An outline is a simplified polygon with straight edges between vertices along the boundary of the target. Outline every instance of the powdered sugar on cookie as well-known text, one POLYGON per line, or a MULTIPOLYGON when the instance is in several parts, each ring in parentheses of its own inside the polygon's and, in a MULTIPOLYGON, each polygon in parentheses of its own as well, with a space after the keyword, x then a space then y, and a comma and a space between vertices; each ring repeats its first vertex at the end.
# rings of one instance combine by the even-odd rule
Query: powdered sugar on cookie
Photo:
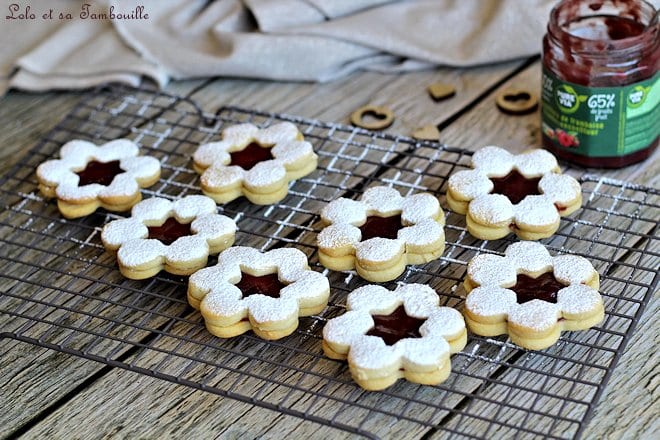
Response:
POLYGON ((138 279, 150 277, 162 270, 178 274, 189 274, 205 265, 209 256, 232 245, 236 230, 236 225, 232 219, 216 213, 216 206, 214 200, 201 195, 191 195, 172 202, 162 198, 152 198, 144 200, 133 207, 131 217, 110 222, 104 226, 101 236, 104 245, 108 250, 117 251, 118 263, 123 274, 130 278, 138 279), (168 228, 164 225, 169 219, 176 220, 170 228, 157 232, 157 238, 150 238, 152 234, 150 228, 168 228))
POLYGON ((204 193, 219 203, 225 203, 244 195, 252 202, 258 204, 270 204, 285 198, 289 182, 311 173, 317 166, 318 157, 314 152, 311 144, 305 141, 295 125, 288 122, 283 122, 261 129, 249 123, 227 127, 222 132, 222 140, 201 145, 193 155, 194 167, 201 175, 201 186, 204 193), (244 164, 238 158, 235 164, 233 156, 256 144, 265 157, 255 163, 244 164))
POLYGON ((41 164, 37 169, 40 190, 46 197, 56 197, 61 211, 66 217, 79 217, 91 213, 99 207, 114 211, 126 211, 140 200, 140 189, 151 185, 157 181, 160 175, 160 162, 153 157, 139 156, 139 148, 135 143, 127 139, 118 139, 99 146, 87 141, 75 140, 66 143, 60 150, 60 159, 47 161, 41 164))
POLYGON ((499 147, 489 146, 478 150, 472 157, 472 169, 459 171, 451 176, 448 183, 447 200, 452 210, 468 216, 468 231, 479 239, 500 239, 512 231, 525 240, 535 240, 552 235, 558 229, 560 216, 569 215, 581 206, 581 189, 579 183, 572 177, 560 174, 560 169, 554 156, 546 150, 533 150, 517 155, 512 154, 499 147), (530 182, 521 199, 517 198, 511 199, 509 194, 514 194, 521 191, 522 180, 530 182), (535 185, 534 179, 540 179, 535 185), (493 184, 498 179, 498 185, 493 184))
MULTIPOLYGON (((463 318, 455 309, 439 306, 439 296, 429 286, 420 284, 401 284, 393 292, 376 285, 364 286, 350 293, 347 299, 347 313, 329 320, 323 330, 324 350, 328 356, 339 359, 348 359, 350 371, 359 384, 368 389, 382 389, 396 381, 400 377, 405 377, 409 380, 424 383, 438 383, 445 379, 449 369, 449 355, 461 350, 465 344, 466 330, 463 318), (400 320, 395 324, 377 324, 373 315, 389 315, 396 312, 401 305, 408 317, 414 318, 419 332, 418 337, 403 337, 389 344, 380 336, 369 334, 371 330, 382 330, 378 325, 402 325, 400 320), (426 377, 424 372, 431 372, 426 377)), ((392 330, 383 329, 385 333, 405 331, 392 326, 392 330)))
POLYGON ((188 299, 192 306, 200 309, 210 331, 218 336, 225 337, 235 336, 251 329, 258 335, 267 339, 277 339, 292 333, 298 325, 298 317, 318 313, 327 305, 329 294, 329 282, 325 276, 309 268, 306 255, 299 250, 292 248, 275 249, 264 253, 250 247, 233 247, 221 253, 218 258, 218 265, 200 270, 192 275, 189 280, 188 299), (264 293, 242 292, 237 286, 245 276, 262 277, 274 274, 283 286, 270 296, 264 293))
POLYGON ((321 210, 321 219, 327 226, 319 233, 318 242, 321 263, 332 270, 345 270, 356 269, 362 277, 371 281, 382 281, 394 279, 401 274, 407 264, 418 264, 438 258, 444 248, 444 217, 438 201, 432 194, 421 193, 404 197, 394 188, 380 186, 368 189, 358 201, 342 198, 332 201, 321 210), (400 221, 378 226, 368 221, 376 222, 400 215, 400 221), (375 227, 375 231, 370 238, 363 240, 363 231, 375 227))
MULTIPOLYGON (((508 332, 514 342, 527 348, 536 349, 545 348, 557 341, 561 329, 569 330, 586 329, 603 319, 603 302, 598 290, 600 278, 590 262, 581 256, 563 255, 552 257, 544 246, 535 242, 517 242, 507 247, 504 256, 482 254, 472 259, 468 265, 465 286, 469 293, 464 304, 467 324, 476 333, 487 337, 508 332), (552 273, 556 287, 545 288, 540 284, 531 290, 536 298, 529 298, 530 288, 520 283, 520 274, 532 279, 523 283, 530 283, 547 273, 552 273), (518 289, 524 293, 524 301, 519 299, 518 289)), ((553 283, 546 277, 545 283, 553 283)))

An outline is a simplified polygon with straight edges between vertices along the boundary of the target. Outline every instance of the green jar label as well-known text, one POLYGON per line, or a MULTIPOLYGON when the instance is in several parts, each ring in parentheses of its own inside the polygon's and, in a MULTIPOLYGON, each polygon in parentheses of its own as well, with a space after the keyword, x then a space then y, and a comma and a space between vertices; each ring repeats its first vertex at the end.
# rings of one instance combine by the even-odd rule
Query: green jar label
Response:
POLYGON ((620 87, 586 87, 560 80, 551 72, 544 68, 542 80, 542 131, 557 147, 575 154, 591 157, 609 157, 624 156, 647 147, 656 140, 660 132, 660 73, 656 73, 654 77, 640 82, 620 87))

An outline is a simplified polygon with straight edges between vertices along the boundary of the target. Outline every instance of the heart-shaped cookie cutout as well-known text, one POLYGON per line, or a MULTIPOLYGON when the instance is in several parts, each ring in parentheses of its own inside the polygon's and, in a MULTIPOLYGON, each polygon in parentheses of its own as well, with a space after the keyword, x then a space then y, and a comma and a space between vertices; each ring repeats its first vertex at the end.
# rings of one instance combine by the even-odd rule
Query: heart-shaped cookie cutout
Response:
POLYGON ((524 89, 508 89, 499 94, 496 99, 496 104, 500 110, 506 113, 514 115, 523 115, 535 111, 538 106, 538 99, 536 95, 524 89))
POLYGON ((394 122, 394 113, 388 108, 383 106, 371 105, 366 105, 354 111, 350 116, 350 121, 352 125, 371 130, 380 130, 388 127, 394 122), (365 117, 369 117, 369 119, 365 119, 365 117))
POLYGON ((431 97, 436 101, 444 100, 451 97, 455 95, 456 91, 455 87, 450 84, 438 82, 432 84, 427 87, 427 90, 431 97))
POLYGON ((412 132, 412 137, 419 140, 439 141, 440 136, 440 132, 436 126, 432 124, 428 124, 423 126, 416 129, 412 132))

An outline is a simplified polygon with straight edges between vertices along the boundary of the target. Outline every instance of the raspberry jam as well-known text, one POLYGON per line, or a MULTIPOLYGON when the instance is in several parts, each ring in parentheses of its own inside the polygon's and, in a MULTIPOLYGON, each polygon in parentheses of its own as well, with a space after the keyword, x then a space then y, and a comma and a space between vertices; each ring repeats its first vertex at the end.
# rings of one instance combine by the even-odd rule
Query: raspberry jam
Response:
POLYGON ((541 178, 542 177, 532 178, 527 178, 514 169, 508 175, 499 178, 495 177, 490 178, 494 185, 494 189, 490 193, 504 195, 514 204, 516 204, 523 200, 527 195, 539 195, 538 184, 541 178))
POLYGON ((403 227, 401 221, 401 215, 394 215, 396 216, 386 217, 371 216, 367 217, 366 222, 360 228, 362 235, 362 240, 367 240, 376 237, 380 237, 390 239, 396 239, 398 231, 403 227))
POLYGON ((243 150, 237 151, 230 153, 230 159, 231 157, 230 165, 238 166, 247 171, 253 168, 257 164, 261 162, 273 159, 271 148, 265 148, 254 141, 246 146, 243 150))
POLYGON ((660 61, 660 26, 654 6, 642 0, 563 0, 552 10, 543 44, 542 117, 542 137, 544 146, 562 159, 589 167, 619 168, 642 160, 650 156, 657 146, 660 129, 658 122, 660 107, 658 96, 660 92, 660 76, 658 72, 660 61))
POLYGON ((277 274, 271 274, 260 276, 255 276, 242 272, 240 281, 235 285, 241 290, 244 298, 254 294, 260 294, 275 298, 279 298, 281 289, 286 285, 280 282, 277 274))
POLYGON ((389 315, 372 315, 374 322, 374 327, 365 334, 372 336, 376 336, 382 338, 386 345, 393 345, 400 340, 406 338, 420 338, 421 336, 419 329, 426 320, 408 316, 402 304, 389 315))
POLYGON ((98 184, 106 186, 110 185, 115 176, 124 172, 120 167, 120 160, 114 160, 116 161, 104 162, 92 161, 87 164, 86 168, 81 171, 76 173, 79 177, 79 186, 82 186, 92 184, 98 184))
POLYGON ((168 245, 172 244, 175 240, 181 237, 191 235, 191 229, 190 224, 183 224, 179 222, 174 218, 170 217, 160 226, 149 226, 148 229, 149 232, 148 239, 156 239, 162 242, 163 244, 168 245))
POLYGON ((518 303, 522 304, 535 299, 540 299, 552 303, 557 303, 557 292, 566 286, 557 281, 552 272, 546 272, 535 279, 523 274, 519 274, 515 286, 508 288, 516 293, 518 303))

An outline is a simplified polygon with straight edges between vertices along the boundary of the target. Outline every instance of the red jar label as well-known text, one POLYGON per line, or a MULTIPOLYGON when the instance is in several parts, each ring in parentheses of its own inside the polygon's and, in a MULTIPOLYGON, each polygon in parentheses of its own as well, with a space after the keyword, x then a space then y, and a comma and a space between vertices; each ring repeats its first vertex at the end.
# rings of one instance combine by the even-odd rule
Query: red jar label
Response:
POLYGON ((573 154, 590 157, 611 157, 624 156, 648 147, 657 140, 660 130, 660 73, 656 73, 653 78, 620 87, 587 87, 563 81, 544 67, 542 81, 542 129, 545 136, 559 149, 564 149, 573 154))

